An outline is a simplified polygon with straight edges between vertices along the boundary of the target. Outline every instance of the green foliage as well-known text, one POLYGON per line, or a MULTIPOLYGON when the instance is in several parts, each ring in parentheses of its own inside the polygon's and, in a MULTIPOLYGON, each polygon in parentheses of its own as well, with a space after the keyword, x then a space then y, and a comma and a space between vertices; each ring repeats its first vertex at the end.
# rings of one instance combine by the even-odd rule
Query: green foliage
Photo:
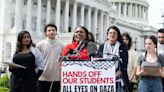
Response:
POLYGON ((137 92, 139 80, 140 80, 140 76, 136 76, 137 82, 136 84, 135 82, 134 88, 134 92, 137 92))
POLYGON ((4 87, 1 87, 0 85, 0 92, 9 92, 9 89, 4 87))
MULTIPOLYGON (((9 81, 8 74, 6 72, 0 79, 0 87, 9 88, 9 81)), ((1 92, 1 91, 0 90, 0 92, 1 92)))

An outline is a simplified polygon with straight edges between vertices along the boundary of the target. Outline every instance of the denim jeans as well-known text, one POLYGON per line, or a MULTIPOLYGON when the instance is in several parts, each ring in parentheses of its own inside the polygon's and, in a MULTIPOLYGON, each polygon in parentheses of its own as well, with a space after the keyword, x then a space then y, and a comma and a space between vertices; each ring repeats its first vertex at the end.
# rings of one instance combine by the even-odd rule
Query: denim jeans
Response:
POLYGON ((124 92, 124 90, 123 85, 122 87, 120 82, 116 82, 116 92, 124 92))
POLYGON ((162 82, 160 77, 156 77, 144 76, 146 77, 141 77, 140 81, 139 82, 138 88, 138 92, 162 92, 162 82))

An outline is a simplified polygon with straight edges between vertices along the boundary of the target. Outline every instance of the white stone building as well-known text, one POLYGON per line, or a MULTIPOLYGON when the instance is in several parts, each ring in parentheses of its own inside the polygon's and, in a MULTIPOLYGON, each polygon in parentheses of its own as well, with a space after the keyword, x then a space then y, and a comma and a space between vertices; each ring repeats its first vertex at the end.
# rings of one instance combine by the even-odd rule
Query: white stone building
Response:
POLYGON ((43 31, 44 25, 47 23, 53 23, 57 25, 58 29, 58 38, 65 44, 70 43, 72 38, 73 32, 75 27, 79 25, 86 26, 89 31, 93 32, 97 41, 102 43, 106 38, 106 32, 108 27, 112 25, 117 25, 122 32, 129 32, 133 39, 135 47, 139 51, 144 50, 144 43, 143 45, 145 35, 155 34, 156 29, 150 26, 148 22, 148 8, 149 6, 146 0, 0 0, 0 61, 4 61, 11 58, 15 50, 16 40, 18 32, 24 29, 28 30, 30 32, 35 43, 45 38, 43 31))

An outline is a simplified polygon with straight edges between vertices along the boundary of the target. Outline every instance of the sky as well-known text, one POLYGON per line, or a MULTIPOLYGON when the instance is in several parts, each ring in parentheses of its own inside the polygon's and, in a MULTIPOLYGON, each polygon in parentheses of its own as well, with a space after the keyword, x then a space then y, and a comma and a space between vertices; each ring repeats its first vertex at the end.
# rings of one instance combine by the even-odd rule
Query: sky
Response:
POLYGON ((149 24, 154 27, 160 29, 158 28, 162 28, 163 27, 162 22, 164 22, 164 18, 161 18, 161 15, 164 14, 164 0, 147 0, 149 4, 149 12, 148 10, 149 17, 148 15, 149 19, 149 24))

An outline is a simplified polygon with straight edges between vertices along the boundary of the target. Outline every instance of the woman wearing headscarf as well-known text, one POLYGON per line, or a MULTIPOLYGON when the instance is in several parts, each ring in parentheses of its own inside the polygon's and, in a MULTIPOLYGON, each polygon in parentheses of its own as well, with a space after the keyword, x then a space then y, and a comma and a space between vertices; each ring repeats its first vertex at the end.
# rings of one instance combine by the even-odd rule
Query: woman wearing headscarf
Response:
POLYGON ((100 54, 99 56, 105 58, 111 57, 105 53, 107 53, 111 54, 116 55, 119 57, 120 57, 121 61, 118 62, 118 64, 116 64, 116 91, 118 92, 122 91, 121 92, 125 90, 125 92, 129 92, 130 91, 129 82, 128 76, 127 73, 128 57, 128 52, 127 47, 123 42, 120 31, 116 26, 112 26, 108 28, 107 33, 107 40, 104 42, 106 43, 100 44, 99 49, 100 50, 98 50, 100 54))

